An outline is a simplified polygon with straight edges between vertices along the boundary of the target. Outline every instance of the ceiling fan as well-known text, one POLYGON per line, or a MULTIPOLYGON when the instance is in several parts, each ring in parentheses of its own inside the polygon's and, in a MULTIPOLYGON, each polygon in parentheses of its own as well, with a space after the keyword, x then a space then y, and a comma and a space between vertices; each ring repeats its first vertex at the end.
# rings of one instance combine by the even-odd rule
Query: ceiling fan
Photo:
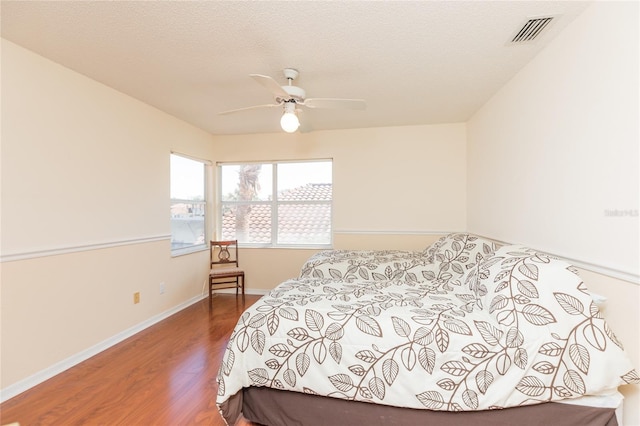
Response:
POLYGON ((273 94, 275 103, 271 104, 258 105, 220 112, 219 115, 229 114, 254 109, 279 107, 283 109, 283 114, 281 120, 281 126, 284 131, 290 133, 295 132, 298 128, 300 124, 297 114, 299 110, 298 107, 315 108, 338 108, 343 109, 364 110, 366 106, 365 100, 357 99, 319 98, 306 98, 306 94, 303 89, 292 84, 295 79, 300 75, 296 69, 286 68, 283 72, 288 84, 281 87, 278 82, 271 77, 258 74, 250 74, 251 77, 273 94))

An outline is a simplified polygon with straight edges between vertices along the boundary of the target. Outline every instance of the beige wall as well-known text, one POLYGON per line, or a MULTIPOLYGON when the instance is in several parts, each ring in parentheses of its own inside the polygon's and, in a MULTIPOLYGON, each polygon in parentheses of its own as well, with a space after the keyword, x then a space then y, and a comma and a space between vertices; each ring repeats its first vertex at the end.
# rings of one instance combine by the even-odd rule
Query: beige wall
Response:
MULTIPOLYGON (((333 158, 333 244, 335 248, 372 248, 423 249, 445 232, 464 229, 466 221, 466 152, 466 128, 464 124, 445 124, 430 126, 414 126, 315 132, 311 133, 214 136, 214 162, 286 160, 333 158)), ((298 275, 303 263, 315 250, 241 249, 243 268, 247 269, 247 288, 258 290, 271 289, 284 280, 298 275)))
MULTIPOLYGON (((635 366, 640 367, 639 335, 640 309, 638 217, 606 217, 605 209, 639 209, 639 118, 638 99, 639 63, 638 2, 595 2, 468 121, 468 230, 504 241, 525 244, 538 249, 580 261, 584 267, 627 279, 623 280, 583 270, 581 275, 590 289, 609 298, 605 317, 626 348, 635 366)), ((640 425, 640 393, 637 386, 625 386, 625 425, 640 425)))
POLYGON ((468 125, 468 230, 502 240, 527 244, 562 256, 592 263, 628 274, 638 280, 640 267, 639 224, 640 171, 639 164, 639 57, 638 2, 595 2, 473 116, 468 125), (605 210, 635 210, 637 216, 607 217, 605 210))
POLYGON ((459 230, 466 226, 466 128, 464 124, 443 124, 428 126, 414 126, 328 131, 288 134, 281 133, 254 135, 215 136, 215 162, 279 160, 322 158, 333 158, 333 187, 334 213, 333 224, 335 232, 362 231, 366 233, 403 232, 416 233, 459 230))
POLYGON ((423 251, 446 233, 420 234, 375 234, 353 233, 342 233, 334 235, 334 248, 339 249, 364 250, 383 250, 387 249, 396 250, 404 250, 423 251))
POLYGON ((209 134, 4 40, 2 44, 2 127, 1 164, 2 204, 1 243, 2 269, 0 285, 1 357, 1 386, 4 391, 20 382, 28 386, 31 378, 85 351, 202 295, 208 254, 204 252, 176 258, 170 258, 169 187, 169 154, 172 149, 202 158, 211 158, 212 138, 209 134), (133 305, 133 292, 141 292, 141 304, 133 305), (160 295, 160 282, 165 282, 166 292, 160 295))

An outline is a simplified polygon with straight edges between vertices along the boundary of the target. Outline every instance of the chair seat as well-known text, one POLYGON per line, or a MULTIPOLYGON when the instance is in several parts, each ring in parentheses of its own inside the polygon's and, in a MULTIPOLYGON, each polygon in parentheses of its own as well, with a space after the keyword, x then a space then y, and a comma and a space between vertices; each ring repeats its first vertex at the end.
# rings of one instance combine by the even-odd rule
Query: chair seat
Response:
POLYGON ((212 268, 210 271, 210 277, 218 278, 229 277, 234 277, 240 275, 244 275, 244 271, 242 269, 235 267, 230 267, 226 268, 212 268))

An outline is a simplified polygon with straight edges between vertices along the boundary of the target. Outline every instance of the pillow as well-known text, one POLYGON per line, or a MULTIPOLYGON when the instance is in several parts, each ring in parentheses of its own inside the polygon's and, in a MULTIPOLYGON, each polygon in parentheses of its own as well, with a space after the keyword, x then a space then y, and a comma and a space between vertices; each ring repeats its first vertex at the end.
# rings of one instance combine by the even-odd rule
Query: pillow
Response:
MULTIPOLYGON (((465 276, 465 284, 470 289, 475 291, 481 305, 503 325, 510 325, 506 318, 514 313, 529 310, 534 311, 533 305, 540 306, 540 320, 544 322, 545 310, 555 308, 558 312, 563 310, 572 315, 591 315, 602 319, 600 309, 606 301, 606 297, 590 292, 578 274, 578 270, 566 261, 521 245, 508 245, 496 250, 494 254, 481 262, 465 276)), ((530 318, 534 318, 538 313, 534 313, 530 318)))
POLYGON ((514 364, 527 373, 516 386, 516 390, 540 401, 548 400, 547 392, 553 392, 556 399, 571 398, 597 393, 627 383, 640 383, 640 378, 623 349, 622 345, 604 319, 591 294, 574 267, 565 261, 520 245, 503 246, 470 270, 464 279, 464 285, 476 292, 476 302, 485 318, 475 322, 484 342, 482 347, 504 347, 504 356, 500 354, 498 369, 508 370, 507 366, 514 364))
POLYGON ((473 264, 493 253, 494 250, 498 247, 496 243, 476 235, 465 233, 451 233, 441 238, 425 249, 423 253, 429 263, 444 262, 454 262, 464 265, 473 264))
POLYGON ((497 246, 491 241, 475 235, 466 233, 453 233, 441 238, 425 250, 423 254, 427 257, 427 262, 433 265, 430 271, 426 271, 422 274, 426 279, 438 286, 440 290, 446 292, 454 290, 462 286, 462 279, 474 266, 485 258, 491 255, 497 246))

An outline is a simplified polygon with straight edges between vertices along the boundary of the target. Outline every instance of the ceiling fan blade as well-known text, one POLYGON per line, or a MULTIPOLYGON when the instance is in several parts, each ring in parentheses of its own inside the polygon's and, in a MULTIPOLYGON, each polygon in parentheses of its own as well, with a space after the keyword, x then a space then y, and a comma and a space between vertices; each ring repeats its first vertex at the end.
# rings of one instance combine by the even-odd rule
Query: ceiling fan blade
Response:
POLYGON ((267 108, 277 107, 281 107, 281 105, 277 104, 266 104, 262 105, 259 105, 241 108, 237 109, 229 110, 218 113, 218 115, 225 115, 234 113, 239 112, 256 109, 267 108))
POLYGON ((268 90, 276 97, 287 99, 291 97, 272 77, 256 74, 250 74, 251 77, 268 90))
POLYGON ((347 99, 325 98, 312 98, 304 100, 301 104, 309 108, 337 108, 345 109, 362 110, 366 109, 366 101, 359 99, 347 99))

